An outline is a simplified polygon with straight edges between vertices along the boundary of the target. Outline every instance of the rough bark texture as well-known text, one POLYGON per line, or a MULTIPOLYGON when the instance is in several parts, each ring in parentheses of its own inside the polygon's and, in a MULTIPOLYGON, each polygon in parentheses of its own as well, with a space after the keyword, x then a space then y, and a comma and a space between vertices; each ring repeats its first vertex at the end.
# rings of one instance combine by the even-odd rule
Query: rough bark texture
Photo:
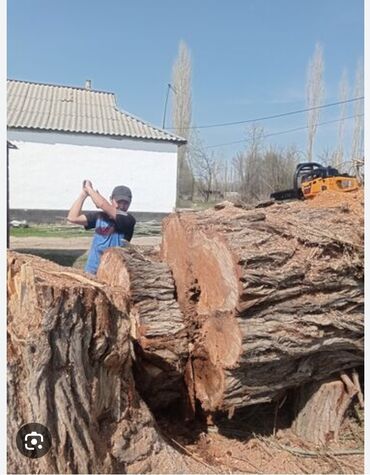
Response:
POLYGON ((141 393, 152 409, 163 408, 176 401, 183 401, 186 396, 186 392, 183 380, 184 369, 188 358, 188 344, 187 333, 183 315, 175 298, 175 287, 171 273, 167 265, 149 258, 147 254, 140 252, 131 246, 125 249, 115 248, 107 250, 102 257, 97 275, 97 279, 110 285, 114 293, 125 295, 124 303, 128 305, 131 321, 131 331, 135 347, 135 377, 141 393))
POLYGON ((244 209, 227 203, 208 211, 176 213, 166 218, 163 226, 162 256, 172 270, 176 285, 179 304, 186 317, 193 347, 186 374, 187 383, 205 411, 227 410, 231 413, 237 407, 271 401, 287 389, 314 380, 321 380, 338 371, 361 365, 363 358, 363 195, 354 195, 350 203, 330 206, 318 200, 315 206, 310 203, 295 202, 273 205, 263 209, 244 209))
POLYGON ((300 387, 297 396, 296 417, 293 422, 292 429, 300 438, 318 445, 324 445, 333 440, 337 440, 340 428, 346 412, 350 405, 357 391, 353 390, 340 379, 304 385, 300 387))
POLYGON ((164 442, 146 405, 137 394, 132 376, 129 339, 129 319, 122 306, 117 308, 109 288, 79 272, 69 270, 37 257, 9 252, 8 266, 8 470, 12 473, 138 473, 148 472, 165 473, 188 473, 192 471, 182 456, 164 442), (39 459, 28 459, 19 453, 15 443, 16 433, 21 426, 30 422, 38 422, 48 427, 52 436, 53 444, 48 454, 39 459))

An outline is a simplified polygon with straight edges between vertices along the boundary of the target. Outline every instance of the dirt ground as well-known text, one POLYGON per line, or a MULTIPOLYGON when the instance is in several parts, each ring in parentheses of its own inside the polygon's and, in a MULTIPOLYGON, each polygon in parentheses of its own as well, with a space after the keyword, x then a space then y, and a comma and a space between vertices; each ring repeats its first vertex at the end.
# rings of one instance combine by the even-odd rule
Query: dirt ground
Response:
MULTIPOLYGON (((75 237, 71 238, 49 237, 16 237, 10 236, 10 248, 14 250, 21 249, 56 249, 71 250, 82 249, 86 250, 89 249, 92 237, 75 237)), ((161 238, 160 236, 144 236, 142 237, 137 237, 132 239, 132 244, 143 246, 154 246, 159 245, 161 238)))
MULTIPOLYGON (((64 238, 66 237, 18 237, 10 236, 10 249, 20 252, 35 255, 52 261, 64 266, 77 268, 83 270, 86 262, 92 238, 91 236, 87 237, 83 236, 64 238)), ((161 236, 141 236, 132 239, 132 244, 148 249, 159 248, 161 236)))
POLYGON ((329 441, 326 447, 318 447, 300 440, 287 426, 286 412, 288 408, 282 409, 276 418, 271 404, 264 407, 251 407, 243 409, 230 420, 225 416, 220 415, 214 431, 201 429, 195 426, 184 426, 175 419, 167 417, 159 420, 159 424, 169 441, 180 450, 202 464, 207 473, 298 474, 364 474, 364 463, 363 446, 364 438, 363 425, 358 418, 360 414, 356 407, 357 417, 352 410, 344 422, 337 441, 329 441))

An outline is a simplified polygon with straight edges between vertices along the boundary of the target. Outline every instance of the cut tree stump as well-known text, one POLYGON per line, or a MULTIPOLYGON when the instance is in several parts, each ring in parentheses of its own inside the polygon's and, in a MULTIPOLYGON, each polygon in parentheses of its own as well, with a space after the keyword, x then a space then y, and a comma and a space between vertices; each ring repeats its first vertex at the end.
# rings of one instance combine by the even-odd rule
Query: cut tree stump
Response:
POLYGON ((97 280, 110 285, 115 295, 120 294, 124 295, 123 303, 129 312, 131 320, 131 334, 134 342, 135 352, 135 377, 141 394, 153 410, 164 408, 175 402, 182 404, 187 396, 183 378, 185 366, 189 357, 187 331, 183 315, 175 298, 175 287, 171 272, 165 263, 151 259, 147 253, 140 252, 132 246, 125 248, 115 248, 109 249, 103 254, 97 274, 97 280))
POLYGON ((363 194, 352 195, 354 210, 347 206, 317 206, 304 202, 278 203, 262 209, 241 208, 227 202, 206 211, 173 213, 164 220, 161 251, 162 258, 172 270, 176 286, 178 303, 186 318, 192 348, 186 373, 187 386, 206 413, 224 409, 232 414, 235 408, 277 400, 285 390, 308 382, 327 379, 330 375, 363 364, 363 194))
POLYGON ((16 473, 191 473, 203 470, 199 463, 194 470, 194 462, 189 463, 161 438, 150 411, 136 391, 132 374, 129 344, 129 321, 127 313, 116 307, 109 287, 100 283, 82 272, 73 271, 37 257, 9 252, 8 259, 8 472, 16 473), (16 448, 16 435, 21 426, 32 421, 45 425, 52 434, 52 447, 46 455, 38 459, 25 458, 16 448))
POLYGON ((292 429, 295 434, 306 441, 319 445, 325 445, 332 440, 337 441, 340 428, 346 412, 358 391, 348 376, 346 378, 340 379, 333 379, 329 381, 313 383, 301 386, 298 391, 295 411, 296 415, 292 425, 292 429))

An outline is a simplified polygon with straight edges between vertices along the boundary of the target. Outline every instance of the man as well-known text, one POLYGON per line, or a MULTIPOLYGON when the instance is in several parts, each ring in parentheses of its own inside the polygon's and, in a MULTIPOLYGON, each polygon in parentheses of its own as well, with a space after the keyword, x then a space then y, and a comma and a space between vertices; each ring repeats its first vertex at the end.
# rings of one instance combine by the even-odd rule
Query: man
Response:
POLYGON ((94 190, 91 181, 85 180, 83 183, 83 189, 76 201, 72 205, 67 218, 70 223, 79 224, 83 225, 86 230, 96 228, 85 268, 86 272, 96 274, 102 253, 109 247, 117 247, 124 246, 126 241, 130 241, 134 232, 135 218, 127 212, 131 202, 132 198, 131 190, 125 186, 116 186, 113 190, 109 203, 97 190, 94 190), (89 195, 96 207, 102 210, 92 213, 82 213, 81 210, 85 200, 89 195))

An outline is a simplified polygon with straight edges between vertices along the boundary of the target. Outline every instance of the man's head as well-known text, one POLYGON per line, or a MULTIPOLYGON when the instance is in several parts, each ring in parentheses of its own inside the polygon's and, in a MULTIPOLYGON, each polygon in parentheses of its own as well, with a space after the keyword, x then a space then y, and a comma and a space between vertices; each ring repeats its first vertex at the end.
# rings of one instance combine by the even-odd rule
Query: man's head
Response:
POLYGON ((111 199, 112 202, 115 206, 123 211, 127 211, 130 205, 132 199, 132 195, 131 191, 128 187, 121 185, 115 187, 112 192, 111 199))

